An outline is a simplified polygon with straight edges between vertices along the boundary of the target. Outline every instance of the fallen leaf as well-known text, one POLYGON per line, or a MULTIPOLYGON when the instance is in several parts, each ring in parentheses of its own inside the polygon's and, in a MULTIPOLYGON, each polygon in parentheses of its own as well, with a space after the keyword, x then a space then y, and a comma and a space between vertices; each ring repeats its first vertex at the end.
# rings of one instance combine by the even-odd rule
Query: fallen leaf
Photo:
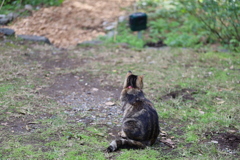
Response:
POLYGON ((200 110, 199 112, 202 114, 206 113, 205 112, 200 110))
POLYGON ((106 135, 103 133, 96 133, 96 135, 103 137, 106 135))
POLYGON ((176 147, 174 142, 170 139, 165 139, 167 140, 160 140, 161 142, 172 148, 175 148, 176 147))
POLYGON ((6 126, 7 126, 8 123, 7 122, 5 123, 1 123, 1 125, 6 126))
POLYGON ((237 131, 235 130, 229 130, 230 133, 235 133, 237 131))
POLYGON ((109 133, 110 136, 114 136, 114 134, 113 133, 109 133))
POLYGON ((168 134, 164 131, 161 131, 160 134, 162 137, 166 137, 167 135, 168 134))
POLYGON ((98 91, 100 89, 96 88, 91 89, 94 91, 98 91))
POLYGON ((112 102, 106 102, 105 104, 109 106, 114 106, 116 104, 112 102))
POLYGON ((222 101, 217 102, 217 104, 223 104, 225 101, 222 100, 222 101))
POLYGON ((26 130, 30 131, 29 130, 31 129, 27 126, 29 125, 26 125, 26 130))
POLYGON ((25 111, 19 110, 21 111, 17 111, 18 114, 26 115, 26 111, 25 111))
POLYGON ((218 144, 218 141, 213 140, 210 142, 217 144, 218 144))

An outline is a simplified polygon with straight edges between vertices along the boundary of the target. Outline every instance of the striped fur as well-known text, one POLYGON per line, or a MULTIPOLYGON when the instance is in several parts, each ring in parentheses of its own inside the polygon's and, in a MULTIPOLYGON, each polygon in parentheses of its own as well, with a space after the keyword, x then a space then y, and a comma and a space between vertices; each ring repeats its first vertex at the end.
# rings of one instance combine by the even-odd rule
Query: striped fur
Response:
POLYGON ((153 145, 157 138, 160 131, 158 120, 158 115, 152 103, 147 99, 146 99, 142 90, 143 88, 143 76, 138 76, 134 75, 129 71, 127 74, 121 94, 120 99, 122 101, 123 117, 122 128, 119 133, 120 139, 112 141, 107 149, 108 152, 112 152, 122 148, 144 149, 146 146, 153 145))

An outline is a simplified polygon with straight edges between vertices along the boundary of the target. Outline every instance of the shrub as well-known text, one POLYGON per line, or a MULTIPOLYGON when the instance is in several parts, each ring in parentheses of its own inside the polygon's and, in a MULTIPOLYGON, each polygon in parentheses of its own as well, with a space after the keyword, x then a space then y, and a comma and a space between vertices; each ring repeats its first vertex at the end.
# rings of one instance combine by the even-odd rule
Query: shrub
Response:
POLYGON ((240 47, 240 28, 239 30, 240 24, 240 1, 234 0, 217 0, 219 1, 211 0, 179 0, 180 3, 185 11, 194 16, 199 23, 204 23, 203 28, 210 33, 212 37, 215 37, 218 41, 231 47, 236 48, 240 47))
POLYGON ((4 0, 4 5, 22 5, 29 4, 34 6, 39 5, 46 5, 48 6, 59 5, 64 1, 62 0, 4 0))

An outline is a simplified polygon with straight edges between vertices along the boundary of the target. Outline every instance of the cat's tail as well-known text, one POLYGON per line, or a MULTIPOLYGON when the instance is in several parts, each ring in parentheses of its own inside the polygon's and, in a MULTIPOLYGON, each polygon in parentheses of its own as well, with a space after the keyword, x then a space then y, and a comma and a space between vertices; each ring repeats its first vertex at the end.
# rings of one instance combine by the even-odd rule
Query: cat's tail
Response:
POLYGON ((111 145, 107 148, 107 152, 113 152, 121 148, 137 149, 143 149, 147 146, 146 145, 139 141, 132 140, 128 139, 117 139, 119 140, 114 140, 109 144, 111 145))

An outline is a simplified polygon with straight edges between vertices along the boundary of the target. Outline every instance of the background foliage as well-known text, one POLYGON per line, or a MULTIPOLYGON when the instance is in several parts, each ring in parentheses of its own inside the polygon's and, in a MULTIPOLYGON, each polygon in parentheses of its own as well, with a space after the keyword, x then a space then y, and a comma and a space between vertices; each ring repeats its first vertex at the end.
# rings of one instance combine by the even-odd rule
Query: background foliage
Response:
POLYGON ((6 5, 24 5, 26 4, 35 5, 33 6, 38 5, 47 5, 51 6, 55 5, 59 5, 64 1, 62 0, 5 0, 4 3, 6 5))
MULTIPOLYGON (((221 0, 217 1, 213 0, 146 0, 139 0, 138 3, 138 11, 147 13, 149 18, 148 19, 148 29, 144 32, 145 36, 145 41, 156 42, 160 40, 164 40, 164 43, 169 46, 178 47, 199 47, 208 44, 220 44, 224 47, 231 49, 231 50, 240 51, 240 33, 239 29, 240 25, 240 1, 230 0, 221 0)), ((119 30, 121 36, 122 29, 119 30)))
MULTIPOLYGON (((137 3, 137 12, 146 12, 148 15, 148 29, 142 33, 145 35, 143 40, 137 38, 137 34, 130 31, 127 20, 118 26, 117 35, 111 38, 102 38, 108 42, 127 43, 133 46, 138 47, 143 47, 148 42, 154 42, 163 41, 166 45, 174 47, 192 47, 194 48, 214 44, 220 45, 233 51, 240 52, 240 1, 234 0, 139 0, 137 3)), ((41 5, 47 6, 60 5, 64 0, 4 0, 3 8, 12 10, 20 8, 26 4, 29 4, 34 6, 41 5)), ((5 12, 0 9, 0 13, 5 12)))

